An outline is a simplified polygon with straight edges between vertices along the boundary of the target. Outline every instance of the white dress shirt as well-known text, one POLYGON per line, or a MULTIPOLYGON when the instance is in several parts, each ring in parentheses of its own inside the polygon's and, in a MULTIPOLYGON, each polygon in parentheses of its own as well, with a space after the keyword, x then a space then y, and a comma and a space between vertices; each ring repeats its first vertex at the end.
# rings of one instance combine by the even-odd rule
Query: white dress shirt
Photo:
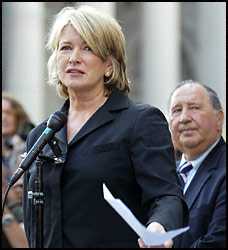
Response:
MULTIPOLYGON (((187 174, 187 179, 186 183, 184 187, 183 193, 185 193, 192 180, 198 169, 203 161, 211 151, 217 144, 219 142, 220 138, 216 141, 216 142, 211 145, 208 149, 197 158, 193 160, 190 161, 193 167, 191 171, 187 174)), ((177 170, 179 170, 180 166, 181 166, 187 161, 184 154, 182 154, 182 158, 178 167, 177 170)))

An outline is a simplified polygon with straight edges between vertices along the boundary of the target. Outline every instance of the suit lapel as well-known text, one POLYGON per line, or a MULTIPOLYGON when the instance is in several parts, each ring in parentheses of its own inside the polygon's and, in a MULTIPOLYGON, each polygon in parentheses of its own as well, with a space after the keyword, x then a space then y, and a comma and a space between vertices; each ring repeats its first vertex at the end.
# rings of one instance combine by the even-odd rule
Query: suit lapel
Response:
POLYGON ((70 143, 69 146, 75 143, 93 131, 102 126, 112 121, 114 118, 111 111, 115 111, 125 109, 129 107, 129 100, 127 96, 122 92, 120 90, 116 89, 111 94, 105 104, 96 111, 84 125, 76 135, 70 143))
POLYGON ((215 154, 219 154, 219 151, 225 144, 224 140, 221 138, 217 145, 215 147, 201 164, 191 183, 188 188, 185 194, 185 200, 190 210, 192 206, 202 189, 205 184, 212 174, 210 173, 212 169, 217 168, 217 161, 218 157, 214 157, 215 154))
POLYGON ((83 137, 100 127, 109 122, 113 120, 113 116, 106 110, 102 107, 93 114, 90 118, 79 131, 70 143, 69 146, 75 143, 83 137))
MULTIPOLYGON (((113 116, 112 115, 109 111, 102 107, 102 108, 98 110, 95 113, 86 123, 76 135, 70 143, 69 145, 68 145, 66 133, 66 125, 59 131, 55 134, 55 138, 57 139, 58 143, 59 146, 63 155, 62 157, 65 159, 67 154, 68 146, 69 146, 75 143, 85 136, 101 126, 113 120, 113 116)), ((51 149, 50 147, 46 147, 44 152, 45 154, 50 156, 53 154, 51 149)))
POLYGON ((210 173, 207 167, 205 160, 201 165, 193 179, 185 194, 185 200, 190 210, 195 200, 198 196, 205 183, 207 182, 208 178, 210 178, 210 173))

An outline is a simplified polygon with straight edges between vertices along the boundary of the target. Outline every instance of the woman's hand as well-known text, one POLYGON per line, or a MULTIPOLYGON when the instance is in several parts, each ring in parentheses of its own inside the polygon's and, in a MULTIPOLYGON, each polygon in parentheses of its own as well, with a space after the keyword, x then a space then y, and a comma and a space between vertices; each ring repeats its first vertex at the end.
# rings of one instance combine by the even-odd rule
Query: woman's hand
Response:
MULTIPOLYGON (((138 239, 138 243, 141 249, 142 248, 172 248, 173 244, 173 240, 172 239, 167 241, 162 245, 158 246, 149 246, 145 244, 141 238, 138 239)), ((157 222, 153 222, 146 228, 149 230, 153 232, 165 232, 165 231, 164 227, 159 223, 157 222)))

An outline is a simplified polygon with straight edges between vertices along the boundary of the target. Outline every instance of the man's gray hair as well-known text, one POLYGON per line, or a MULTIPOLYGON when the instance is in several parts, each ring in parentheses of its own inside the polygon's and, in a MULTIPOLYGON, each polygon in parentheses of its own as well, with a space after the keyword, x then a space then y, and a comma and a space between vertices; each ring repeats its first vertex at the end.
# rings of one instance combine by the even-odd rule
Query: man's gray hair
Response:
POLYGON ((208 94, 209 100, 215 112, 216 112, 221 109, 222 109, 221 103, 216 92, 211 88, 205 85, 192 80, 184 80, 186 81, 181 81, 172 92, 169 99, 168 104, 168 111, 170 107, 170 104, 172 96, 176 90, 184 85, 189 84, 198 84, 205 88, 208 94))

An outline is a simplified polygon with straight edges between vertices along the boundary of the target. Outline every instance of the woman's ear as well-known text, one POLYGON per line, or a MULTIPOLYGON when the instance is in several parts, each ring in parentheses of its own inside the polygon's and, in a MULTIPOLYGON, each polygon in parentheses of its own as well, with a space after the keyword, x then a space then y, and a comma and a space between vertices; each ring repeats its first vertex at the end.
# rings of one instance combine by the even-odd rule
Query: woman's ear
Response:
POLYGON ((105 76, 108 77, 112 74, 113 70, 113 63, 111 59, 108 59, 107 65, 105 73, 105 76))

